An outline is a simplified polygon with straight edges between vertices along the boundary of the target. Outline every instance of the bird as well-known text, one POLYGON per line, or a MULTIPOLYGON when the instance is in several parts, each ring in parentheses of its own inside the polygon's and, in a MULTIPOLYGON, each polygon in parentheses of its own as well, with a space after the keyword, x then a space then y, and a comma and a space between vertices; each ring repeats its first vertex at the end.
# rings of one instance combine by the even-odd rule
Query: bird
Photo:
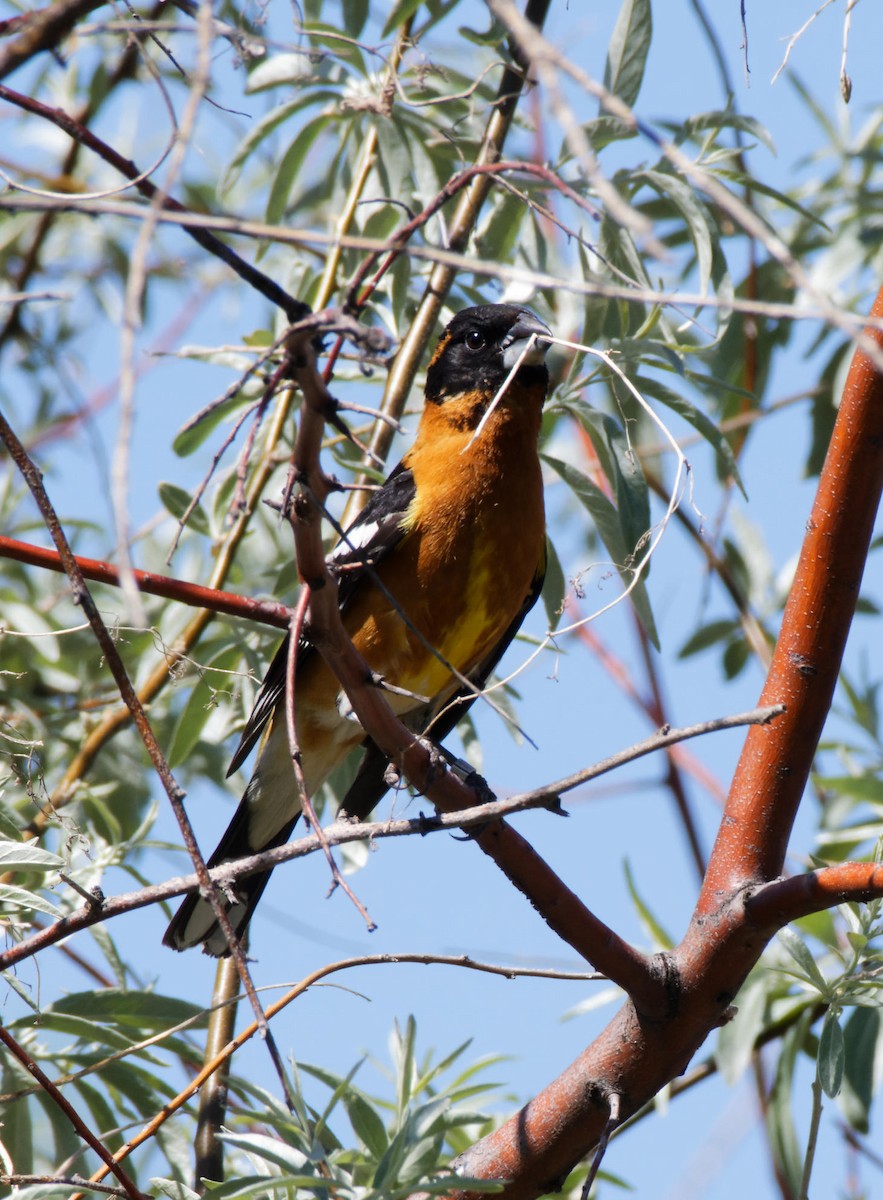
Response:
MULTIPOLYGON (((546 562, 544 499, 538 441, 549 379, 545 358, 552 332, 530 309, 500 302, 466 308, 453 317, 439 339, 426 370, 424 406, 413 444, 341 537, 326 562, 337 580, 343 625, 372 672, 390 686, 386 700, 410 730, 440 743, 472 705, 541 592, 546 562)), ((207 865, 212 867, 286 843, 302 809, 285 720, 287 637, 268 669, 227 774, 235 772, 259 743, 257 762, 234 817, 207 865)), ((362 761, 341 806, 341 814, 364 820, 389 789, 388 761, 358 723, 333 672, 305 633, 298 644, 295 668, 295 722, 307 794, 312 796, 334 769, 360 744, 362 761)), ((186 897, 165 932, 163 943, 177 951, 200 945, 212 957, 228 956, 229 945, 207 898, 194 892, 186 897)), ((244 933, 269 878, 268 870, 240 880, 224 901, 234 931, 244 933)))

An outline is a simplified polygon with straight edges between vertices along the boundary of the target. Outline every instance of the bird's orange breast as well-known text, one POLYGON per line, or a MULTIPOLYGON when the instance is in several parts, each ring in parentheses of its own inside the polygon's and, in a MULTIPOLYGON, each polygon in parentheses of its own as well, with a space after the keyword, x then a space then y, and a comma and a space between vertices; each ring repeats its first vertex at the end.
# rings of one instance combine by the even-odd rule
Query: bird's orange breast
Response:
MULTIPOLYGON (((450 404, 425 410, 418 439, 404 461, 414 474, 415 498, 404 520, 404 540, 376 569, 387 595, 367 575, 350 599, 343 614, 345 628, 372 670, 415 698, 387 693, 391 706, 400 716, 422 705, 420 698, 433 698, 441 706, 460 685, 447 663, 464 676, 491 653, 520 611, 531 588, 544 552, 545 527, 541 471, 536 449, 541 405, 517 406, 517 393, 501 406, 471 445, 475 419, 451 420, 450 404)), ((320 655, 314 655, 298 677, 296 706, 305 767, 309 766, 310 748, 335 728, 333 740, 358 744, 363 735, 357 723, 341 720, 338 707, 339 685, 320 655)), ((321 768, 307 775, 322 776, 321 768)))

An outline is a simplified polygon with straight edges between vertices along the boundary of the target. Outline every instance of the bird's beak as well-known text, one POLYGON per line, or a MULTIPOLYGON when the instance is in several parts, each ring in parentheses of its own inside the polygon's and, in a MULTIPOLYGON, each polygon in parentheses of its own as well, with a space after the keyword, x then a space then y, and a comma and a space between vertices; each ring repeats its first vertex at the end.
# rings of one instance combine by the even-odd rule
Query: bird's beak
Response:
POLYGON ((550 343, 551 333, 548 327, 533 314, 525 310, 516 320, 502 343, 504 367, 509 371, 517 365, 537 366, 542 364, 550 343))

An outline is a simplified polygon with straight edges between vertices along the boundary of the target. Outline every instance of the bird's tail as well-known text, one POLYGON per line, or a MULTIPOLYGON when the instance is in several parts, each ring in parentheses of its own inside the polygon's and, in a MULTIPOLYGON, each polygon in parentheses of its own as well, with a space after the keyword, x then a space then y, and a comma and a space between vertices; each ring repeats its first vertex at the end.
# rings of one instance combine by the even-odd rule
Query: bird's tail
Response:
MULTIPOLYGON (((202 943, 204 953, 214 957, 227 957, 230 952, 228 943, 209 901, 196 891, 186 897, 168 926, 163 938, 163 944, 179 952, 202 943)), ((210 868, 265 850, 274 848, 287 842, 299 814, 284 826, 264 845, 257 847, 250 845, 248 840, 249 806, 245 796, 224 836, 206 864, 210 868)), ((238 936, 242 935, 269 880, 271 870, 247 876, 236 883, 224 898, 224 905, 234 930, 238 936)))

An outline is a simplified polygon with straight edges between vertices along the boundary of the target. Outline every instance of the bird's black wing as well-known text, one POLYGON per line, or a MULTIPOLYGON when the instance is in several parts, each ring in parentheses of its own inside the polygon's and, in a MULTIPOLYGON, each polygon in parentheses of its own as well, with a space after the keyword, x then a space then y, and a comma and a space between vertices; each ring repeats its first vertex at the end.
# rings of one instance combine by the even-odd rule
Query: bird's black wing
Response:
MULTIPOLYGON (((403 717, 404 724, 420 735, 428 726, 433 741, 438 744, 452 731, 478 697, 477 692, 482 690, 542 592, 546 570, 546 548, 523 603, 516 616, 494 647, 468 676, 471 687, 463 686, 445 703, 443 713, 429 725, 433 715, 433 705, 428 705, 403 717)), ((388 789, 385 777, 389 760, 371 739, 366 739, 364 754, 355 777, 342 802, 341 811, 347 815, 364 820, 380 801, 388 789)))
MULTIPOLYGON (((344 609, 359 583, 370 569, 375 567, 398 546, 404 535, 402 522, 416 492, 412 472, 401 462, 393 470, 381 488, 373 494, 353 523, 345 532, 326 560, 338 581, 340 608, 344 609)), ((275 654, 257 695, 254 705, 228 769, 228 777, 241 766, 259 739, 284 692, 287 669, 289 638, 286 637, 275 654)), ((308 638, 302 637, 298 647, 298 665, 315 650, 308 638)))

